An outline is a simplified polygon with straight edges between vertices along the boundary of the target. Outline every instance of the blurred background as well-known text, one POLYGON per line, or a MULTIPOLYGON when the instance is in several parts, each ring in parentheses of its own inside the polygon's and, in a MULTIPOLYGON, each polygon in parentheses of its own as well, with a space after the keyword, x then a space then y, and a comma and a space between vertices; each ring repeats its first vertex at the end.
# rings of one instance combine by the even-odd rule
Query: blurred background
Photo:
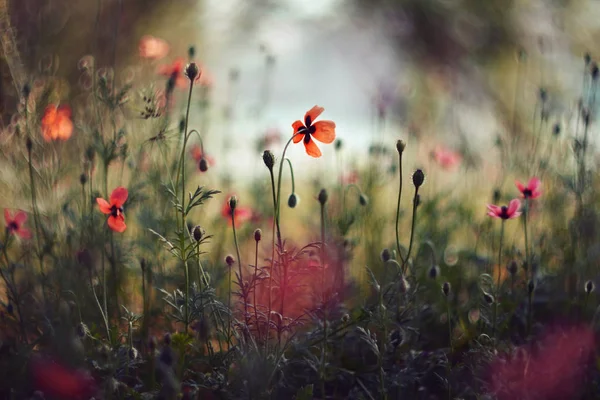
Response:
MULTIPOLYGON (((160 37, 171 44, 170 59, 185 55, 190 44, 212 75, 210 142, 214 153, 226 148, 227 154, 216 166, 242 162, 251 168, 258 159, 247 153, 248 138, 256 138, 269 130, 288 136, 291 123, 316 103, 326 108, 324 117, 336 121, 344 146, 358 152, 378 140, 391 144, 396 138, 421 137, 425 156, 435 142, 463 150, 489 151, 498 132, 510 129, 513 107, 527 122, 533 110, 519 108, 519 104, 531 104, 541 86, 562 94, 580 87, 583 51, 593 52, 599 30, 597 2, 584 0, 179 0, 89 0, 73 2, 65 0, 3 0, 7 23, 11 25, 22 67, 26 73, 38 67, 36 63, 52 60, 58 74, 68 76, 83 55, 95 53, 99 64, 121 66, 138 64, 137 43, 145 33, 160 37)), ((2 101, 4 125, 9 122, 16 91, 10 65, 5 56, 2 68, 2 101)), ((555 117, 560 120, 572 104, 552 104, 555 117)), ((331 166, 326 156, 310 166, 323 170, 331 166)), ((10 46, 10 31, 5 28, 3 47, 10 46)))

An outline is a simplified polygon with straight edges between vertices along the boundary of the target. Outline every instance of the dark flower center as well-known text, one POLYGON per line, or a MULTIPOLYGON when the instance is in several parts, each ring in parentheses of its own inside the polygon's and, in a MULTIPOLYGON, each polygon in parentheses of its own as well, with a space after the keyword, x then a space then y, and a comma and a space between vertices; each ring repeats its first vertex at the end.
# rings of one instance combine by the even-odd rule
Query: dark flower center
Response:
POLYGON ((532 190, 528 188, 527 188, 523 190, 523 194, 525 198, 528 198, 532 196, 532 190))
POLYGON ((123 209, 122 207, 118 207, 115 205, 114 204, 111 208, 110 216, 117 217, 123 213, 123 209))
POLYGON ((8 224, 8 229, 10 232, 17 231, 19 228, 18 224, 15 222, 13 221, 8 224))
POLYGON ((508 211, 508 207, 506 206, 502 206, 501 209, 500 218, 505 219, 509 219, 508 211))

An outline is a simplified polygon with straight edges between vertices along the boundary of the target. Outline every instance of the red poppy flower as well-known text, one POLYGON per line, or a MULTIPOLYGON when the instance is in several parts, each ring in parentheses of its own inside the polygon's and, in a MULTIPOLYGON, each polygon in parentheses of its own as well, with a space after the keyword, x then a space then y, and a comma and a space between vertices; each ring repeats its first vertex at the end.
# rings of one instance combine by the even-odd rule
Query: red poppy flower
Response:
POLYGON ((42 135, 45 141, 49 142, 55 140, 66 140, 71 137, 73 129, 73 123, 71 119, 71 110, 69 106, 63 105, 58 107, 55 105, 48 105, 46 108, 41 121, 42 135))
POLYGON ((451 170, 458 166, 462 160, 462 156, 458 153, 454 151, 444 147, 438 146, 432 153, 433 158, 443 169, 447 170, 451 170))
POLYGON ((123 211, 123 205, 126 201, 128 197, 128 192, 126 188, 122 187, 115 188, 110 196, 110 202, 108 202, 102 198, 97 198, 96 200, 102 213, 110 215, 108 218, 108 225, 113 231, 120 232, 125 231, 126 227, 123 211))
POLYGON ((533 176, 528 183, 526 187, 518 180, 514 182, 521 193, 522 197, 527 199, 528 198, 534 199, 541 196, 540 184, 541 185, 539 178, 533 176))
POLYGON ((520 202, 517 198, 510 201, 509 206, 502 206, 490 205, 492 204, 487 205, 488 211, 488 216, 495 218, 499 218, 504 220, 516 218, 522 214, 518 211, 520 207, 520 202))
MULTIPOLYGON (((235 208, 234 216, 236 228, 245 222, 251 219, 253 215, 252 209, 248 207, 243 207, 238 204, 235 208)), ((231 227, 232 223, 231 215, 232 211, 229 205, 229 200, 226 200, 222 208, 221 215, 228 220, 228 223, 231 227)), ((226 198, 229 199, 230 196, 226 198)))
POLYGON ((24 239, 28 239, 32 237, 31 231, 23 226, 27 219, 27 214, 23 211, 18 211, 13 217, 8 209, 4 209, 4 216, 7 230, 9 234, 13 233, 19 236, 24 239))
POLYGON ((314 139, 327 144, 332 143, 335 139, 335 125, 334 121, 324 120, 316 122, 314 121, 325 109, 316 105, 305 114, 304 123, 299 120, 295 121, 292 125, 294 132, 293 142, 296 143, 303 141, 307 154, 316 158, 320 157, 322 154, 320 150, 313 139, 314 139))
POLYGON ((36 388, 42 391, 53 398, 68 399, 72 399, 89 398, 96 390, 94 379, 87 373, 82 371, 69 369, 59 364, 53 362, 40 359, 32 362, 32 373, 36 388))
POLYGON ((164 58, 168 54, 169 50, 169 46, 167 42, 162 39, 150 35, 146 35, 141 38, 139 45, 139 51, 140 57, 145 58, 158 60, 164 58))

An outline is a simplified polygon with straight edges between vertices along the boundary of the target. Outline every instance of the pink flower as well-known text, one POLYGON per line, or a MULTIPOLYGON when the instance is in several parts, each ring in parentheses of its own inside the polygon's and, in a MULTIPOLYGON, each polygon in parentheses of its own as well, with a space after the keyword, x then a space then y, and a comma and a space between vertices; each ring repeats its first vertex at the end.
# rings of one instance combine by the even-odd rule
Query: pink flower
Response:
POLYGON ((462 162, 462 157, 459 153, 444 147, 437 146, 432 153, 433 158, 443 169, 447 170, 451 170, 458 166, 462 162))
POLYGON ((355 171, 350 171, 352 172, 343 173, 341 177, 341 181, 343 185, 348 185, 357 183, 359 179, 359 174, 355 171))
POLYGON ((541 196, 541 192, 540 187, 541 183, 538 177, 532 177, 528 183, 526 187, 519 181, 514 181, 517 187, 521 193, 522 197, 526 199, 530 198, 533 199, 537 198, 541 196))
POLYGON ((31 231, 23 226, 28 218, 26 213, 23 211, 18 211, 13 217, 8 209, 4 209, 4 213, 6 228, 9 234, 13 233, 20 237, 24 239, 31 239, 32 235, 31 231))
POLYGON ((157 60, 164 58, 168 54, 169 50, 169 46, 166 41, 163 40, 150 35, 146 35, 141 38, 138 48, 139 50, 140 57, 145 58, 157 60))
POLYGON ((487 215, 495 218, 499 218, 504 220, 516 218, 522 214, 518 211, 520 207, 520 202, 517 198, 510 201, 509 206, 498 206, 489 204, 487 207, 488 211, 487 215))

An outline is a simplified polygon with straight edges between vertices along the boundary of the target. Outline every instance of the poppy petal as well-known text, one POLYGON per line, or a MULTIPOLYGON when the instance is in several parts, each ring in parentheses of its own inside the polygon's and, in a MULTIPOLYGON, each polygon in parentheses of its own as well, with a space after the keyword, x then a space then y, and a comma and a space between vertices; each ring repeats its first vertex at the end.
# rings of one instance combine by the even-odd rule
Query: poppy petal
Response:
POLYGON ((5 221, 7 225, 10 224, 13 220, 13 219, 9 210, 8 209, 4 209, 4 215, 5 221))
POLYGON ((494 205, 488 204, 487 207, 488 211, 495 214, 495 215, 499 215, 501 212, 501 207, 494 205))
POLYGON ((67 105, 60 105, 57 110, 57 114, 62 117, 70 118, 72 114, 71 108, 67 105))
POLYGON ((99 206, 100 211, 104 214, 110 214, 111 212, 111 206, 105 199, 101 198, 96 198, 96 201, 99 206))
POLYGON ((24 239, 30 239, 32 236, 32 234, 30 230, 26 228, 22 227, 20 227, 15 233, 19 236, 24 239))
POLYGON ((128 197, 128 192, 126 188, 122 187, 117 187, 119 188, 114 189, 110 196, 110 204, 121 208, 126 201, 128 197))
POLYGON ((319 158, 322 154, 320 150, 314 141, 315 140, 303 141, 307 154, 315 158, 319 158))
POLYGON ((315 120, 324 110, 324 108, 317 105, 314 105, 310 110, 306 112, 304 120, 305 120, 305 125, 307 126, 312 124, 315 120))
POLYGON ((56 133, 57 139, 66 140, 70 138, 72 134, 73 128, 73 124, 71 120, 67 118, 60 118, 56 128, 56 133))
POLYGON ((499 215, 498 215, 495 213, 491 211, 486 214, 489 216, 495 218, 500 218, 499 215))
POLYGON ((108 219, 108 225, 113 231, 121 233, 125 231, 126 227, 126 225, 124 221, 124 217, 121 215, 116 217, 111 215, 108 219))
POLYGON ((523 193, 525 189, 525 187, 520 181, 516 180, 515 183, 516 186, 521 193, 523 193))
MULTIPOLYGON (((301 121, 297 120, 292 125, 293 130, 293 134, 297 134, 300 129, 305 128, 304 124, 301 121)), ((294 138, 294 143, 296 143, 300 140, 296 141, 296 139, 298 136, 294 138)))
POLYGON ((336 124, 332 121, 326 120, 322 120, 324 121, 319 121, 314 123, 315 131, 312 135, 314 139, 327 144, 332 143, 335 139, 336 135, 335 134, 335 130, 336 124))
POLYGON ((518 199, 514 199, 512 200, 511 200, 508 207, 507 214, 510 216, 515 213, 516 213, 519 208, 521 203, 520 202, 518 199))
POLYGON ((528 184, 528 188, 533 192, 537 191, 539 189, 540 183, 541 183, 539 178, 535 177, 534 177, 532 178, 531 178, 528 184))
POLYGON ((513 219, 518 217, 523 213, 519 212, 517 212, 513 213, 512 215, 510 215, 508 219, 513 219))
POLYGON ((26 222, 28 217, 26 213, 23 211, 18 211, 13 220, 16 224, 20 226, 26 222))

